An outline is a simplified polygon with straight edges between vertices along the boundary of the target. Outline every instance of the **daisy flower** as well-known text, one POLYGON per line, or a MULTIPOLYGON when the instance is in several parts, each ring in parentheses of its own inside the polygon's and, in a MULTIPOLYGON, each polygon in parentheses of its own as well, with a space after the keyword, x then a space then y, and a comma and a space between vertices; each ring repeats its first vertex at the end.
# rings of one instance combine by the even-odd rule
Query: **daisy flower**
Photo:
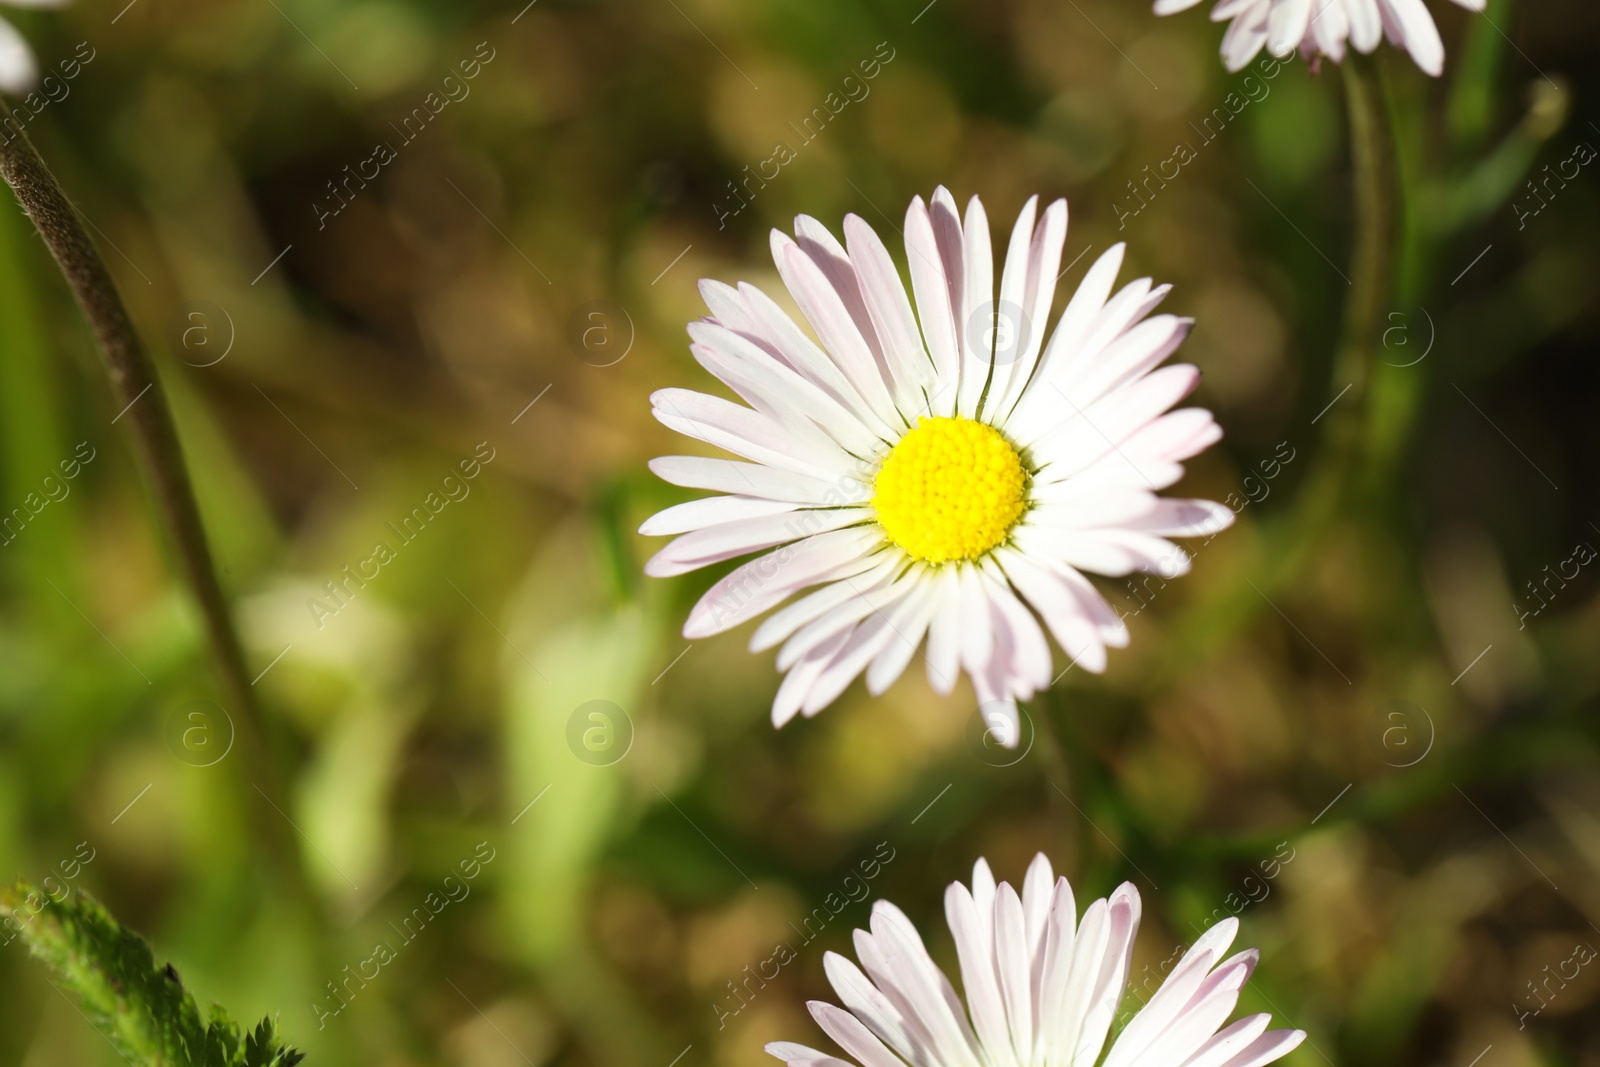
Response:
MULTIPOLYGON (((1040 853, 1029 867, 1020 896, 1008 883, 997 885, 984 859, 975 864, 971 889, 957 881, 946 890, 945 910, 958 954, 965 1006, 903 912, 883 900, 873 906, 869 932, 854 931, 859 966, 830 951, 824 969, 845 1008, 815 1000, 807 1006, 822 1029, 857 1063, 870 1067, 1139 1067, 1261 1067, 1287 1054, 1306 1037, 1302 1030, 1267 1030, 1269 1014, 1250 1015, 1224 1027, 1259 958, 1254 948, 1223 958, 1238 929, 1232 916, 1205 931, 1100 1058, 1127 983, 1133 942, 1140 918, 1140 896, 1130 883, 1089 905, 1078 923, 1072 890, 1065 878, 1054 881, 1049 861, 1040 853)), ((792 1067, 853 1067, 852 1063, 796 1043, 773 1042, 765 1050, 792 1067)))
POLYGON ((1021 735, 1015 702, 1052 682, 1052 658, 1040 621, 1079 665, 1097 673, 1106 667, 1106 647, 1126 645, 1128 630, 1083 574, 1184 573, 1189 557, 1166 537, 1208 535, 1231 525, 1232 510, 1215 503, 1157 497, 1183 475, 1181 463, 1219 439, 1220 431, 1206 410, 1167 411, 1193 389, 1200 373, 1190 365, 1155 369, 1181 344, 1193 320, 1151 314, 1170 289, 1141 278, 1112 295, 1125 248, 1114 246, 1090 268, 1046 343, 1043 328, 1050 312, 1067 228, 1067 204, 1027 202, 1012 231, 996 300, 988 221, 976 196, 962 218, 950 193, 941 187, 928 204, 916 197, 904 221, 910 295, 884 243, 862 218, 846 216, 843 243, 813 218, 797 218, 795 238, 774 230, 771 247, 781 277, 816 339, 752 284, 700 283, 711 316, 689 326, 693 356, 747 403, 674 388, 652 394, 654 414, 666 427, 744 458, 662 457, 650 469, 674 485, 722 493, 669 508, 642 524, 645 535, 679 535, 647 563, 647 574, 670 577, 755 552, 765 552, 716 582, 689 614, 683 635, 701 639, 760 616, 802 590, 819 587, 771 614, 753 633, 753 652, 782 645, 776 664, 786 673, 772 707, 774 725, 821 710, 865 671, 868 691, 879 695, 904 671, 925 640, 929 681, 943 694, 968 673, 995 738, 1013 746, 1021 735))
MULTIPOLYGON (((38 82, 38 70, 31 49, 18 31, 6 20, 0 18, 0 90, 10 93, 21 94, 31 90, 38 82)), ((14 7, 29 8, 63 7, 68 0, 0 0, 14 7)))
MULTIPOLYGON (((1213 21, 1231 20, 1220 50, 1229 72, 1239 71, 1255 57, 1264 45, 1276 58, 1288 57, 1298 48, 1309 58, 1325 54, 1338 63, 1344 59, 1347 41, 1363 54, 1373 53, 1382 38, 1407 50, 1422 70, 1436 77, 1443 71, 1444 49, 1437 27, 1423 0, 1220 0, 1210 13, 1213 21)), ((1168 15, 1195 6, 1201 0, 1155 0, 1155 14, 1168 15)), ((1454 0, 1459 6, 1479 13, 1485 10, 1486 0, 1454 0)))

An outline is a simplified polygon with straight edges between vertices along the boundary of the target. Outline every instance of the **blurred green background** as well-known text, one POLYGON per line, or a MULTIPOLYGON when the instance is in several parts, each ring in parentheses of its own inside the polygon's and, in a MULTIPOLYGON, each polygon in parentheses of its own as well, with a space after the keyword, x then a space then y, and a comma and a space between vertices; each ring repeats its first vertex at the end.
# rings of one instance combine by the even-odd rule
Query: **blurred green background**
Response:
MULTIPOLYGON (((1598 147, 1600 12, 1588 0, 1491 1, 1486 18, 1435 2, 1450 57, 1438 82, 1383 50, 1407 202, 1400 275, 1362 428, 1360 483, 1338 499, 1317 499, 1330 456, 1315 420, 1341 391, 1332 366, 1349 262, 1351 180, 1340 71, 1225 75, 1202 11, 1157 20, 1142 0, 484 3, 437 0, 110 0, 57 11, 10 12, 48 70, 87 42, 93 56, 28 130, 94 231, 162 371, 263 703, 294 743, 281 768, 310 903, 291 865, 272 862, 194 603, 181 585, 84 322, 24 215, 0 211, 0 488, 7 511, 35 492, 56 497, 0 548, 0 873, 91 890, 174 962, 196 994, 248 1018, 274 1012, 313 1064, 662 1066, 760 1064, 765 1040, 822 1042, 802 1004, 828 992, 821 966, 881 895, 904 906, 948 964, 941 889, 983 853, 1012 882, 1041 848, 1087 899, 1131 878, 1146 899, 1135 986, 1209 919, 1236 911, 1264 961, 1243 1000, 1311 1033, 1288 1064, 1600 1065, 1600 966, 1561 979, 1578 945, 1600 945, 1599 582, 1578 545, 1599 546, 1600 171, 1551 182, 1581 142, 1598 147), (974 742, 971 692, 937 698, 914 669, 880 701, 856 688, 820 717, 773 733, 766 714, 778 677, 741 631, 687 647, 677 627, 713 574, 645 581, 640 520, 686 494, 653 480, 644 462, 684 446, 649 417, 648 393, 665 385, 716 388, 689 357, 683 325, 702 314, 695 279, 751 280, 779 296, 766 234, 805 211, 836 227, 856 211, 895 244, 906 202, 939 184, 982 197, 1001 228, 1033 192, 1072 203, 1060 307, 1095 255, 1127 239, 1130 270, 1178 285, 1167 308, 1199 319, 1184 353, 1227 434, 1178 491, 1250 502, 1180 582, 1100 583, 1134 632, 1103 678, 1072 670, 1030 712, 1037 736, 1018 762, 974 742), (735 214, 729 191, 783 141, 796 155, 735 214), (1183 143, 1198 156, 1141 207, 1130 188, 1183 143), (325 589, 383 541, 395 550, 366 585, 325 589), (793 130, 834 92, 856 96, 809 142, 793 130), (409 541, 389 527, 446 490, 456 495, 409 541), (1196 129, 1233 92, 1249 101, 1209 143, 1196 129), (745 984, 782 943, 796 952, 775 980, 745 984)), ((115 1064, 118 1056, 14 945, 0 951, 0 1063, 115 1064)))

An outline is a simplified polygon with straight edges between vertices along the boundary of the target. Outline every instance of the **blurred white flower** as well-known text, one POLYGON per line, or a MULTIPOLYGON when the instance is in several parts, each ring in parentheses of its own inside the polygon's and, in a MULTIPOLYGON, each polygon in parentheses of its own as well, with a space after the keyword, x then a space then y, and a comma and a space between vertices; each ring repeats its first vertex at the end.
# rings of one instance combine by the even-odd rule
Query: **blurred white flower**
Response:
POLYGON ((754 618, 810 586, 822 587, 767 617, 750 642, 756 652, 784 643, 776 662, 786 674, 771 711, 776 726, 829 705, 861 672, 876 696, 902 674, 926 636, 929 679, 939 692, 949 692, 962 671, 970 675, 995 739, 1013 746, 1021 735, 1015 702, 1052 683, 1052 658, 1039 618, 1081 667, 1104 670, 1107 646, 1125 646, 1128 630, 1082 572, 1116 576, 1151 570, 1170 578, 1189 569, 1188 555, 1164 538, 1214 534, 1232 523, 1232 510, 1215 503, 1157 497, 1183 475, 1182 463, 1221 437, 1211 414, 1198 408, 1163 414, 1192 390, 1200 374, 1193 366, 1157 367, 1182 343, 1193 321, 1166 315, 1147 318, 1171 288, 1140 279, 1111 295, 1125 249, 1117 244, 1094 264, 1044 343, 1067 227, 1067 205, 1058 199, 1041 214, 1031 198, 1014 226, 996 300, 988 221, 976 196, 962 219, 951 193, 940 187, 928 205, 916 197, 905 216, 905 240, 915 308, 884 243, 862 218, 846 216, 844 245, 813 218, 797 218, 795 239, 774 230, 772 248, 779 273, 818 342, 755 286, 701 282, 712 317, 689 325, 693 355, 750 406, 681 388, 653 394, 654 416, 670 428, 752 462, 674 455, 652 461, 652 470, 675 485, 725 493, 666 509, 640 527, 645 535, 680 535, 648 562, 647 573, 664 578, 774 547, 713 585, 688 616, 685 637, 704 638, 754 618))
MULTIPOLYGON (((1308 58, 1325 54, 1338 63, 1344 59, 1347 42, 1363 53, 1372 53, 1383 38, 1406 49, 1424 72, 1437 77, 1443 70, 1444 49, 1437 27, 1423 0, 1221 0, 1211 12, 1212 21, 1231 21, 1220 50, 1229 71, 1239 71, 1265 46, 1271 54, 1283 59, 1299 48, 1308 58)), ((1155 14, 1165 15, 1188 9, 1202 0, 1155 0, 1155 14)), ((1485 9, 1486 0, 1453 0, 1462 7, 1479 13, 1485 9)))
MULTIPOLYGON (((948 887, 944 905, 959 959, 965 1006, 907 918, 896 906, 880 900, 873 906, 869 932, 854 931, 861 968, 834 952, 825 956, 825 972, 845 1007, 815 1000, 807 1005, 820 1027, 858 1063, 871 1067, 1125 1067, 1262 1067, 1296 1048, 1306 1035, 1300 1030, 1267 1030, 1269 1014, 1250 1015, 1223 1028, 1259 958, 1254 948, 1223 958, 1238 929, 1232 916, 1204 932, 1115 1040, 1102 1063, 1101 1053, 1125 991, 1140 912, 1140 896, 1130 883, 1088 906, 1079 924, 1072 891, 1065 878, 1054 881, 1049 861, 1041 854, 1031 863, 1020 896, 1008 883, 997 885, 984 859, 976 863, 971 889, 957 881, 948 887)), ((852 1067, 849 1062, 792 1042, 773 1042, 765 1049, 792 1067, 852 1067)))
MULTIPOLYGON (((18 31, 6 20, 0 18, 0 91, 15 94, 23 94, 34 88, 38 81, 39 74, 31 49, 18 31)), ((69 0, 0 0, 0 3, 22 8, 51 8, 64 6, 69 0)))

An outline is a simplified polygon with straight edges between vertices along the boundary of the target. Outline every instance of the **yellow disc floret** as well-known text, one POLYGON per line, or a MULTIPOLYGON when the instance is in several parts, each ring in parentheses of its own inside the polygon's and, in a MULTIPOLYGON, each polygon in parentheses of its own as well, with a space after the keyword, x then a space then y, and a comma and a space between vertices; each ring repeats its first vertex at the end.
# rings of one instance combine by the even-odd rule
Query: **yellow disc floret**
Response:
POLYGON ((933 564, 977 558, 1001 544, 1025 510, 1026 471, 1017 450, 993 427, 965 418, 924 417, 892 448, 875 477, 872 504, 889 539, 917 559, 933 564))

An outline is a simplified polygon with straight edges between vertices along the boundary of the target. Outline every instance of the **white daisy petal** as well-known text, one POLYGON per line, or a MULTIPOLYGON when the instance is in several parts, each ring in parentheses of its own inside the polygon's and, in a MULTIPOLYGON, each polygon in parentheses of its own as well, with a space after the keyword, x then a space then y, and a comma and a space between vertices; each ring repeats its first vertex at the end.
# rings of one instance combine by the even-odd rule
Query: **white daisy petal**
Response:
POLYGON ((1179 363, 1163 368, 1085 408, 1071 406, 1058 425, 1035 441, 1032 449, 1045 465, 1042 476, 1050 480, 1072 476, 1103 457, 1119 453, 1134 475, 1145 477, 1134 462, 1117 447, 1134 433, 1185 397, 1200 380, 1197 368, 1179 363))
POLYGON ((1442 73, 1444 49, 1434 20, 1421 0, 1378 0, 1387 24, 1391 22, 1397 29, 1397 37, 1422 70, 1431 75, 1437 76, 1442 73))
MULTIPOLYGON (((831 482, 759 464, 706 457, 668 456, 652 459, 648 466, 658 477, 676 486, 803 504, 823 505, 843 502, 829 499, 829 494, 839 492, 831 482)), ((870 489, 864 487, 861 492, 870 494, 870 489)))
MULTIPOLYGON (((1383 37, 1406 49, 1422 71, 1437 77, 1443 70, 1444 48, 1435 21, 1422 0, 1222 0, 1212 9, 1212 21, 1231 21, 1220 48, 1227 69, 1239 71, 1265 47, 1276 57, 1289 57, 1297 48, 1309 58, 1324 56, 1341 62, 1348 43, 1364 54, 1372 52, 1383 37)), ((1172 14, 1195 5, 1199 0, 1156 0, 1153 11, 1158 15, 1172 14)), ((1487 0, 1454 0, 1460 7, 1479 12, 1485 10, 1487 0)))
POLYGON ((19 32, 7 21, 0 19, 0 90, 21 96, 34 88, 38 80, 38 68, 31 49, 19 32))
POLYGON ((958 591, 958 602, 960 606, 960 629, 961 663, 970 672, 976 674, 987 667, 994 652, 994 633, 989 612, 987 591, 976 567, 962 565, 957 569, 958 591))
POLYGON ((811 216, 801 215, 795 219, 795 242, 819 268, 832 286, 879 367, 880 375, 887 370, 882 344, 866 303, 856 269, 847 250, 823 224, 811 216))
POLYGON ((907 211, 905 238, 908 268, 916 301, 920 328, 934 371, 931 393, 931 414, 948 414, 954 407, 954 383, 958 379, 960 359, 959 330, 952 295, 952 284, 946 273, 945 263, 928 208, 918 196, 907 211))
POLYGON ((1018 531, 1017 543, 1019 548, 1051 557, 1074 568, 1120 578, 1136 571, 1162 572, 1167 575, 1180 576, 1189 570, 1189 560, 1186 553, 1161 538, 1118 530, 1060 530, 1043 527, 1029 527, 1018 531))
POLYGON ((657 553, 645 566, 646 574, 657 577, 668 577, 689 572, 714 563, 793 541, 804 534, 823 533, 860 523, 871 517, 869 510, 856 508, 813 510, 730 521, 683 534, 657 553))
POLYGON ((1053 389, 1077 406, 1087 405, 1098 397, 1098 391, 1085 385, 1095 381, 1106 346, 1139 321, 1152 296, 1152 283, 1150 278, 1140 278, 1128 284, 1114 295, 1098 312, 1074 348, 1070 359, 1060 367, 1051 383, 1053 389))
POLYGON ((1055 890, 1054 875, 1049 859, 1040 851, 1030 863, 1025 876, 1022 899, 1026 921, 1027 939, 1030 946, 1037 950, 1049 916, 1055 890))
POLYGON ((1106 667, 1105 644, 1098 629, 1083 610, 1078 599, 1061 579, 1045 568, 1034 563, 1024 554, 1012 551, 1002 555, 999 560, 1012 582, 1025 591, 1025 596, 1046 622, 1057 642, 1073 661, 1094 673, 1101 673, 1106 667))
POLYGON ((1124 883, 1109 897, 1106 916, 1107 934, 1097 973, 1093 977, 1073 1062, 1078 1067, 1087 1067, 1098 1060, 1117 1007, 1123 998, 1132 951, 1141 913, 1141 903, 1138 893, 1130 883, 1124 883))
POLYGON ((1244 1049, 1223 1063, 1219 1067, 1261 1067, 1286 1055, 1305 1040, 1306 1032, 1298 1030, 1275 1030, 1262 1035, 1244 1049))
POLYGON ((1337 0, 1317 0, 1312 18, 1301 46, 1308 53, 1324 53, 1336 62, 1342 62, 1351 31, 1350 18, 1345 6, 1337 0))
POLYGON ((990 321, 981 325, 987 330, 992 322, 993 334, 989 379, 985 383, 979 412, 993 418, 993 413, 1002 409, 1000 401, 1006 394, 1011 375, 1031 332, 1027 314, 1029 271, 1038 198, 1035 194, 1026 202, 1013 227, 1002 272, 998 302, 989 309, 990 321))
POLYGON ((696 360, 741 395, 753 407, 782 424, 789 433, 802 433, 808 440, 825 437, 854 456, 874 456, 882 442, 834 397, 784 364, 769 358, 752 342, 718 323, 693 323, 688 330, 697 343, 690 346, 696 360))
POLYGON ((992 919, 982 914, 967 887, 958 882, 948 886, 945 899, 946 918, 955 942, 963 984, 974 1028, 984 1046, 989 1049, 1008 1047, 1010 1039, 1004 1004, 991 947, 992 919))
POLYGON ((1048 564, 1077 598, 1080 609, 1097 628, 1102 640, 1110 647, 1120 648, 1127 647, 1129 635, 1126 627, 1104 598, 1082 574, 1073 568, 1059 561, 1047 560, 1048 564))
POLYGON ((985 559, 978 565, 984 581, 986 598, 992 612, 992 627, 997 650, 1003 650, 1008 660, 1006 673, 1011 679, 1011 688, 1017 688, 1016 695, 1024 698, 1031 697, 1033 692, 1048 685, 1052 677, 1050 652, 1042 630, 1037 621, 1011 590, 1003 574, 992 559, 985 559))
POLYGON ((770 1042, 763 1048, 769 1054, 795 1067, 855 1067, 848 1062, 792 1042, 770 1042))
POLYGON ((992 369, 993 335, 986 317, 992 313, 994 296, 993 259, 987 216, 978 197, 970 198, 962 224, 962 288, 957 321, 962 355, 956 412, 964 417, 973 418, 992 369))
MULTIPOLYGON (((906 586, 881 582, 856 591, 843 602, 795 632, 784 645, 779 654, 777 663, 780 670, 787 670, 797 659, 841 630, 853 635, 859 622, 877 612, 882 606, 903 593, 906 586)), ((837 585, 852 586, 858 584, 846 578, 837 585)))
POLYGON ((875 434, 886 439, 895 439, 900 431, 892 426, 852 383, 839 364, 813 342, 789 316, 768 295, 749 283, 740 283, 738 291, 751 315, 760 326, 760 336, 782 352, 784 360, 798 372, 826 390, 854 413, 875 434))
POLYGON ((992 926, 992 911, 997 890, 997 882, 985 857, 980 857, 975 861, 970 891, 977 909, 986 945, 992 926))
POLYGON ((902 989, 935 1042, 941 1059, 950 1064, 961 1062, 973 1067, 978 1065, 973 1046, 974 1037, 948 980, 933 962, 915 928, 899 909, 887 901, 879 900, 874 904, 869 923, 873 936, 884 949, 886 959, 891 960, 902 989))
POLYGON ((1164 315, 1144 321, 1122 333, 1096 356, 1097 365, 1088 371, 1071 391, 1073 402, 1081 406, 1092 403, 1116 388, 1138 378, 1158 366, 1182 344, 1193 326, 1193 319, 1164 315))
POLYGON ((1268 19, 1271 8, 1269 0, 1259 0, 1259 2, 1245 9, 1234 19, 1225 33, 1221 47, 1225 68, 1232 74, 1244 68, 1257 55, 1268 40, 1268 19))
POLYGON ((764 498, 731 495, 703 498, 676 505, 656 514, 642 524, 638 532, 647 536, 668 536, 736 520, 787 513, 796 510, 798 505, 784 501, 776 501, 764 498))
POLYGON ((1072 953, 1077 934, 1075 897, 1065 877, 1057 880, 1052 894, 1041 959, 1042 969, 1038 1000, 1038 1016, 1040 1020, 1034 1062, 1043 1063, 1057 1062, 1061 1055, 1056 1051, 1069 1041, 1075 1043, 1075 1034, 1067 1034, 1068 1025, 1061 1012, 1071 971, 1072 953))
POLYGON ((807 715, 813 715, 836 699, 852 681, 892 643, 907 644, 895 625, 894 616, 904 604, 926 588, 913 577, 896 583, 874 602, 871 615, 859 624, 851 640, 835 657, 813 688, 802 710, 807 715))
POLYGON ((751 652, 764 651, 786 640, 799 629, 821 618, 829 612, 888 581, 902 562, 892 554, 881 554, 872 558, 870 568, 856 576, 840 575, 839 579, 774 613, 757 629, 750 642, 751 652))
POLYGON ((874 230, 857 215, 848 215, 845 220, 845 231, 850 255, 859 276, 863 300, 883 344, 896 403, 903 413, 921 410, 921 393, 933 385, 935 368, 923 349, 916 320, 904 286, 887 249, 874 230))
POLYGON ((892 1052, 855 1016, 831 1004, 819 1001, 811 1001, 806 1005, 821 1028, 842 1048, 854 1056, 863 1067, 905 1067, 904 1062, 892 1052))
POLYGON ((691 611, 682 631, 686 638, 695 639, 713 635, 760 616, 799 590, 814 584, 838 581, 867 571, 875 562, 870 553, 879 537, 870 527, 854 527, 821 534, 784 546, 744 564, 713 585, 691 611))
POLYGON ((889 624, 895 636, 881 649, 867 670, 867 688, 875 696, 882 695, 904 671, 919 647, 931 621, 934 599, 933 590, 924 573, 917 577, 914 590, 890 612, 889 624))
POLYGON ((1057 200, 1050 204, 1034 234, 1029 253, 1027 281, 1021 307, 1023 333, 1004 394, 995 410, 999 418, 1006 419, 1015 406, 1033 375, 1044 347, 1051 303, 1054 295, 1067 230, 1068 210, 1065 200, 1057 200))
POLYGON ((781 276, 826 351, 833 356, 850 381, 878 416, 890 426, 903 422, 897 414, 875 357, 839 294, 818 265, 798 244, 778 230, 772 234, 773 254, 781 276))
POLYGON ((1311 16, 1311 0, 1280 0, 1272 6, 1268 21, 1268 49, 1274 56, 1285 57, 1291 54, 1305 35, 1311 16))
POLYGON ((1042 432, 1059 419, 1060 393, 1053 385, 1062 368, 1071 363, 1079 346, 1109 297, 1125 253, 1125 245, 1119 243, 1100 256, 1088 272, 1061 316, 1030 381, 1006 425, 1020 444, 1028 445, 1042 432))
POLYGON ((953 688, 960 668, 962 649, 962 604, 960 580, 956 569, 948 567, 937 573, 935 579, 934 594, 936 602, 930 624, 927 657, 929 683, 939 692, 947 693, 953 688))
POLYGON ((1244 1017, 1217 1032, 1207 1040, 1197 1052, 1183 1062, 1185 1067, 1220 1067, 1248 1047, 1265 1032, 1272 1019, 1267 1012, 1244 1017))
POLYGON ((1143 515, 1127 519, 1127 528, 1160 535, 1194 537, 1214 534, 1231 526, 1235 517, 1231 509, 1211 501, 1197 500, 1182 500, 1166 498, 1155 500, 1150 511, 1143 515))
POLYGON ((1032 960, 1031 946, 1027 943, 1025 919, 1021 900, 1013 888, 1007 883, 997 893, 995 916, 995 965, 1010 1031, 1012 1047, 1018 1062, 1025 1062, 1033 1045, 1033 1012, 1031 984, 1032 960))
MULTIPOLYGON (((720 494, 667 507, 640 526, 644 535, 676 537, 645 564, 646 573, 663 577, 758 553, 713 585, 689 614, 684 635, 704 637, 765 615, 749 642, 755 652, 779 646, 774 722, 819 713, 864 675, 867 692, 879 696, 922 652, 933 689, 950 694, 963 674, 1005 744, 1019 743, 1022 701, 1048 685, 1057 673, 1047 632, 1086 670, 1105 670, 1108 649, 1127 645, 1127 629, 1083 573, 1180 575, 1190 560, 1169 538, 1213 536, 1232 522, 1232 512, 1215 503, 1157 497, 1182 477, 1184 463, 1221 434, 1207 411, 1170 411, 1199 380, 1193 366, 1161 366, 1184 341, 1192 321, 1154 312, 1171 288, 1140 278, 1113 292, 1125 249, 1116 245, 1090 267, 1046 340, 1068 220, 1066 203, 1029 200, 1014 222, 997 283, 986 208, 973 197, 962 214, 948 188, 906 211, 906 281, 879 235, 858 215, 845 218, 842 241, 815 218, 798 217, 794 237, 772 234, 773 259, 810 332, 752 284, 700 283, 710 316, 689 326, 691 354, 740 399, 667 388, 652 394, 653 413, 665 426, 740 458, 663 456, 651 468, 670 483, 720 494)), ((1013 1059, 1048 1045, 1037 1000, 1044 995, 1051 893, 1047 869, 1025 901, 1021 932, 1008 926, 1006 952, 1029 968, 1010 973, 1004 1012, 1013 1059)), ((916 1015, 900 1018, 905 1040, 956 1040, 920 1000, 916 1015)), ((993 882, 986 897, 979 874, 975 900, 984 952, 994 952, 993 882)), ((1272 0, 1223 0, 1226 8, 1263 33, 1272 0)), ((1055 995, 1065 995, 1064 962, 1053 973, 1055 995)))
POLYGON ((1156 1066, 1181 1063, 1196 1054, 1233 1012, 1243 986, 1249 979, 1257 955, 1252 949, 1245 959, 1236 959, 1220 965, 1205 978, 1190 1000, 1179 1008, 1143 1050, 1129 1060, 1132 1067, 1156 1066))
POLYGON ((1120 485, 1109 488, 1096 485, 1080 486, 1076 478, 1051 483, 1038 493, 1038 503, 1026 519, 1027 525, 1067 530, 1080 530, 1101 527, 1120 527, 1146 518, 1158 505, 1161 498, 1130 485, 1120 485))
POLYGON ((1382 21, 1378 6, 1378 0, 1344 0, 1343 4, 1350 26, 1350 41, 1362 53, 1370 53, 1375 50, 1382 38, 1382 21))
POLYGON ((659 422, 682 434, 728 450, 751 460, 809 476, 830 480, 851 469, 851 459, 841 451, 797 440, 769 418, 753 410, 719 398, 682 389, 664 389, 652 394, 653 413, 659 422))
POLYGON ((849 637, 849 630, 838 630, 820 644, 813 647, 787 671, 775 697, 771 711, 771 719, 775 728, 781 728, 801 710, 807 695, 835 653, 842 647, 849 637))
POLYGON ((1241 15, 1248 11, 1259 12, 1259 15, 1252 15, 1252 18, 1265 18, 1264 6, 1269 0, 1220 0, 1210 14, 1210 20, 1214 22, 1228 21, 1241 15))
MULTIPOLYGON (((1101 1051, 1116 1008, 1124 999, 1141 907, 1138 893, 1126 882, 1108 898, 1091 901, 1078 924, 1071 885, 1063 878, 1053 883, 1049 861, 1041 855, 1030 864, 1021 894, 1005 883, 996 884, 985 860, 974 864, 972 884, 952 883, 945 892, 945 913, 959 960, 965 1004, 928 954, 921 937, 901 910, 882 900, 873 905, 869 932, 857 929, 853 937, 860 968, 832 952, 824 956, 824 969, 845 1007, 812 1001, 807 1005, 821 1029, 862 1067, 1161 1067, 1261 1067, 1292 1050, 1305 1036, 1297 1030, 1266 1031, 1268 1016, 1250 1016, 1223 1027, 1258 959, 1251 949, 1218 962, 1238 928, 1232 919, 1204 933, 1124 1030, 1102 1062, 1101 1051)), ((789 1063, 820 1063, 827 1054, 794 1042, 774 1042, 767 1051, 789 1063)))
POLYGON ((843 1004, 875 1034, 903 1058, 914 1059, 914 1045, 907 1036, 900 1014, 857 965, 844 956, 830 951, 824 955, 824 971, 843 1004))

